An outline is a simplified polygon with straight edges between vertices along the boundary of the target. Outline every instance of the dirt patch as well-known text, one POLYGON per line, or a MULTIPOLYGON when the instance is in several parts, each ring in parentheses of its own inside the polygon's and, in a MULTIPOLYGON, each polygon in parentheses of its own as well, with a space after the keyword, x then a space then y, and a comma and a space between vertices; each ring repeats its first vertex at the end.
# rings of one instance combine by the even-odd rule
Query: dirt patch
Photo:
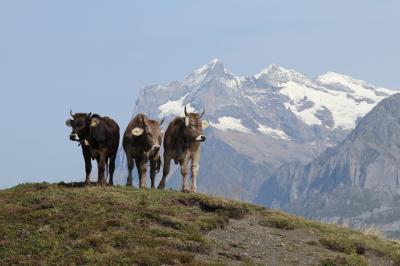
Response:
POLYGON ((329 262, 327 265, 345 265, 354 261, 363 261, 368 262, 368 265, 394 265, 394 263, 386 258, 367 252, 362 256, 357 256, 354 258, 349 255, 334 251, 328 249, 319 242, 320 237, 318 232, 308 229, 303 228, 288 230, 278 228, 273 225, 267 226, 261 222, 263 219, 257 216, 249 216, 243 219, 231 219, 229 223, 224 230, 214 230, 208 233, 206 237, 215 243, 214 248, 207 256, 209 260, 224 263, 228 260, 230 265, 236 265, 246 263, 268 265, 324 265, 324 263, 329 262))

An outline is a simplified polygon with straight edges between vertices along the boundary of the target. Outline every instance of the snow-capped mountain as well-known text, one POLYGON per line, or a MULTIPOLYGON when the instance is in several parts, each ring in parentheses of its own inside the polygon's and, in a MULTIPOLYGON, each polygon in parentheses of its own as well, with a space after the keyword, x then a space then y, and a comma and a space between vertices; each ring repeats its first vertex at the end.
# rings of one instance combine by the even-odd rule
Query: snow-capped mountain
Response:
MULTIPOLYGON (((206 109, 205 117, 211 125, 206 131, 207 140, 202 146, 202 156, 198 181, 200 191, 250 201, 254 200, 258 187, 281 165, 288 162, 308 163, 328 147, 336 145, 354 128, 358 120, 362 117, 384 98, 394 93, 394 91, 372 85, 345 75, 329 72, 314 79, 310 78, 291 69, 288 69, 272 64, 253 76, 239 77, 228 71, 220 60, 215 59, 189 74, 184 80, 172 82, 166 85, 152 85, 142 89, 135 105, 133 115, 143 112, 154 118, 166 117, 168 123, 174 116, 183 116, 184 105, 191 111, 200 111, 206 109)), ((120 154, 119 167, 120 182, 124 183, 126 167, 123 154, 120 154)), ((178 175, 170 177, 169 186, 176 186, 182 181, 178 175)))

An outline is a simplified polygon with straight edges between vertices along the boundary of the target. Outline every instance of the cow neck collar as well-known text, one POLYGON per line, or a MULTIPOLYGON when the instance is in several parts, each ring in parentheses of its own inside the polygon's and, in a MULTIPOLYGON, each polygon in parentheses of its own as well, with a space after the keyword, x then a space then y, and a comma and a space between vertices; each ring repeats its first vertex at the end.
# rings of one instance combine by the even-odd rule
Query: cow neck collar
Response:
POLYGON ((88 139, 83 139, 85 140, 79 141, 79 145, 82 146, 90 146, 90 141, 89 143, 88 139))

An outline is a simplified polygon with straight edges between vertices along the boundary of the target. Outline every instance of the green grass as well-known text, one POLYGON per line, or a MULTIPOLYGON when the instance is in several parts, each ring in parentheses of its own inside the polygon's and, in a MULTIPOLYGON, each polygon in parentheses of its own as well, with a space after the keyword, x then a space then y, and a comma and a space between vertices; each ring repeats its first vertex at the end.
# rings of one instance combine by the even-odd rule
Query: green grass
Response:
POLYGON ((146 265, 196 263, 195 254, 208 252, 212 244, 204 237, 204 233, 210 230, 226 226, 230 217, 239 218, 248 213, 249 209, 246 204, 194 194, 190 195, 171 191, 151 191, 120 187, 99 187, 95 186, 83 187, 70 187, 66 185, 26 184, 0 192, 0 257, 5 264, 36 264, 41 261, 50 264, 135 264, 146 265))
POLYGON ((273 211, 271 210, 269 211, 264 211, 264 218, 259 221, 259 224, 263 226, 267 226, 279 228, 279 229, 292 230, 300 228, 304 226, 302 223, 296 220, 296 217, 286 215, 286 214, 277 211, 273 211))
MULTIPOLYGON (((273 210, 266 209, 261 211, 263 218, 259 223, 265 226, 270 226, 286 230, 291 230, 305 228, 317 233, 320 237, 319 242, 326 248, 330 250, 339 252, 350 255, 363 255, 367 250, 381 256, 386 256, 391 258, 396 265, 400 265, 400 242, 380 238, 379 235, 367 234, 345 227, 341 227, 334 225, 317 222, 304 219, 304 218, 273 210)), ((356 257, 350 260, 355 260, 356 257)))
MULTIPOLYGON (((78 264, 113 265, 159 265, 163 264, 172 265, 177 264, 204 265, 216 263, 202 259, 213 249, 215 244, 206 237, 206 233, 217 228, 224 229, 229 223, 229 219, 241 219, 249 215, 257 215, 260 219, 259 224, 281 230, 309 230, 317 233, 320 237, 319 243, 315 242, 312 246, 320 246, 344 255, 347 265, 363 265, 363 251, 372 251, 383 256, 387 256, 400 264, 400 246, 398 242, 383 240, 376 236, 366 235, 356 231, 306 220, 302 218, 244 203, 198 194, 186 194, 174 191, 144 190, 122 187, 83 186, 79 183, 73 184, 42 184, 25 184, 9 189, 0 191, 0 264, 9 265, 17 264, 34 265, 74 265, 78 264)), ((338 262, 333 259, 327 259, 324 265, 338 262)))
POLYGON ((325 260, 321 262, 321 266, 368 266, 368 264, 365 259, 358 255, 354 254, 351 255, 347 257, 342 257, 338 256, 338 257, 332 259, 332 258, 325 259, 325 260))

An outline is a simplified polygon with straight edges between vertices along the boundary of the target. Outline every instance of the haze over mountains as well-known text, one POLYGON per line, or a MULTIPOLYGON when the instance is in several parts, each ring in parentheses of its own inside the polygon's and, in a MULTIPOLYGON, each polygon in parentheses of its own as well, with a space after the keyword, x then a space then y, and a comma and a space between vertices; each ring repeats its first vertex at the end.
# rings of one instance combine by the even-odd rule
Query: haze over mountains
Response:
MULTIPOLYGON (((355 127, 358 121, 383 99, 395 93, 395 91, 373 85, 346 75, 330 72, 314 78, 308 77, 294 70, 271 64, 253 76, 239 77, 228 71, 220 60, 216 59, 194 71, 181 81, 175 81, 165 85, 152 85, 142 89, 133 110, 134 115, 142 111, 153 118, 160 119, 166 117, 164 128, 173 117, 182 115, 185 104, 190 111, 206 110, 205 118, 210 122, 210 127, 206 130, 207 140, 202 146, 202 153, 198 183, 198 191, 252 202, 256 201, 268 205, 275 203, 275 207, 283 207, 293 199, 293 191, 302 192, 302 187, 289 188, 293 182, 300 182, 290 176, 293 171, 302 171, 302 167, 315 159, 329 147, 335 146, 342 142, 355 127), (291 173, 285 178, 286 183, 277 185, 286 201, 275 201, 270 197, 264 198, 263 194, 272 192, 266 187, 286 171, 291 173)), ((126 166, 125 155, 120 151, 118 162, 117 180, 123 185, 126 181, 126 166)), ((167 186, 180 188, 181 178, 176 170, 168 180, 167 186)), ((364 182, 366 173, 357 173, 357 179, 345 184, 355 188, 364 182)), ((375 171, 383 169, 376 166, 375 171)))
POLYGON ((367 227, 373 225, 379 228, 390 236, 400 238, 400 179, 399 175, 400 159, 400 94, 396 94, 385 99, 363 118, 346 139, 337 146, 328 149, 307 165, 293 164, 285 165, 274 175, 265 182, 260 191, 256 202, 312 218, 332 222, 341 223, 359 228, 367 227))

